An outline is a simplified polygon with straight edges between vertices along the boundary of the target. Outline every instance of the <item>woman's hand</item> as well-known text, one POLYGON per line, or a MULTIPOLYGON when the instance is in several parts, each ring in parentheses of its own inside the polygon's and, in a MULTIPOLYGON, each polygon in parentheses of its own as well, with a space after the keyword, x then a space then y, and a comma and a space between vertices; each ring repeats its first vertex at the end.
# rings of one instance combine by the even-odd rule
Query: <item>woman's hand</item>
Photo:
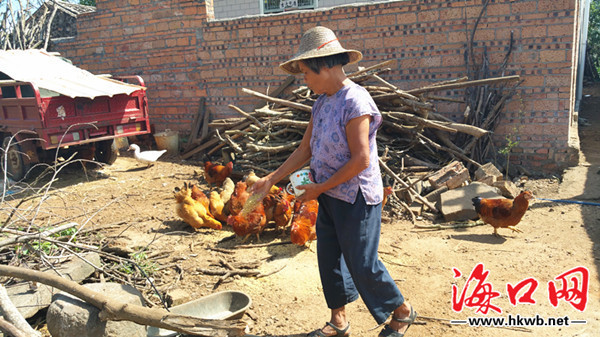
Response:
POLYGON ((295 187, 300 190, 304 190, 305 192, 301 194, 302 195, 296 197, 296 200, 303 202, 311 200, 317 199, 320 194, 324 192, 322 188, 322 184, 312 183, 311 184, 307 184, 298 186, 295 187))
POLYGON ((271 187, 274 185, 269 178, 270 178, 270 176, 266 176, 259 179, 249 188, 248 192, 252 194, 265 195, 267 195, 271 187))

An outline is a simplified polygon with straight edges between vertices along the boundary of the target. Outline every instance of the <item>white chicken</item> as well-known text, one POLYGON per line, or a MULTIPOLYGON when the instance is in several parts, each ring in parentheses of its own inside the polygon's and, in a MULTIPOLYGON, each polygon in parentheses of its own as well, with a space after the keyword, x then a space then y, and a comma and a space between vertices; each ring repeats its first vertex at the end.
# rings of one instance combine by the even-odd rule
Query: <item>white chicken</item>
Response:
POLYGON ((156 150, 142 151, 141 153, 139 146, 135 144, 131 144, 128 149, 128 151, 134 150, 134 158, 139 162, 143 163, 147 165, 147 167, 152 166, 156 162, 158 158, 164 154, 168 150, 156 150))

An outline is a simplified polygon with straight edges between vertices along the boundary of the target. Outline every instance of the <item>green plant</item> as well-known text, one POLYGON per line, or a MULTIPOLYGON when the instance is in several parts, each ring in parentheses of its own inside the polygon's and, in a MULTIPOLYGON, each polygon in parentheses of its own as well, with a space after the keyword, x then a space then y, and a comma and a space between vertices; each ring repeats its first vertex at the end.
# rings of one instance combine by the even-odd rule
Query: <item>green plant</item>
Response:
POLYGON ((498 153, 504 155, 506 158, 506 165, 505 178, 508 178, 509 167, 510 159, 510 155, 513 148, 519 144, 519 142, 518 141, 514 141, 511 139, 513 136, 512 134, 508 134, 505 138, 506 142, 507 142, 505 146, 499 150, 498 149, 498 153))
POLYGON ((70 236, 76 233, 77 231, 78 230, 74 227, 73 227, 66 229, 62 231, 55 235, 55 236, 59 237, 66 236, 70 236))
POLYGON ((24 257, 28 255, 35 254, 39 251, 43 252, 47 255, 51 255, 51 253, 56 247, 55 245, 47 241, 31 241, 33 242, 16 247, 17 255, 20 257, 24 257))
POLYGON ((132 253, 130 261, 132 262, 122 264, 119 269, 122 272, 128 274, 133 274, 138 268, 143 273, 147 275, 151 275, 157 271, 158 267, 156 263, 148 260, 147 255, 143 250, 142 252, 132 253))
POLYGON ((590 3, 589 18, 588 28, 587 43, 587 52, 591 58, 594 67, 600 72, 600 0, 594 0, 590 3))

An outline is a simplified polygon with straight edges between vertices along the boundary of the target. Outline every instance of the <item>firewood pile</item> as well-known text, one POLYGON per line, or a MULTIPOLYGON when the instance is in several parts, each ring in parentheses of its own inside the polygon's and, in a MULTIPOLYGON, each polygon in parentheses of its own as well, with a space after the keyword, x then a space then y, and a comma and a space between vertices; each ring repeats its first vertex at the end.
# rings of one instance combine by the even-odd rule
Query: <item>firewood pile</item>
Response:
MULTIPOLYGON (((436 102, 453 102, 464 103, 466 99, 458 97, 438 96, 434 94, 463 88, 500 87, 496 92, 507 92, 504 96, 500 95, 494 101, 488 98, 485 102, 486 108, 479 106, 474 109, 467 105, 465 120, 476 121, 484 126, 490 126, 491 120, 498 120, 498 113, 514 90, 501 90, 508 84, 517 82, 520 76, 506 76, 469 81, 467 77, 433 84, 425 87, 404 91, 383 79, 380 75, 390 70, 391 60, 358 71, 347 76, 351 79, 366 88, 375 101, 383 117, 383 123, 377 135, 384 185, 392 185, 396 192, 388 202, 399 212, 415 201, 436 212, 435 208, 421 196, 423 192, 415 186, 451 162, 458 160, 474 171, 482 165, 472 157, 480 139, 488 138, 492 130, 476 125, 453 121, 436 112, 436 102), (466 118, 476 114, 476 118, 466 118)), ((233 105, 228 106, 241 117, 217 119, 208 123, 209 131, 189 146, 182 158, 187 158, 198 153, 205 153, 208 157, 225 154, 235 161, 236 170, 244 172, 253 171, 259 175, 271 172, 284 162, 300 143, 309 121, 311 108, 317 97, 309 88, 303 86, 293 90, 286 98, 277 98, 244 88, 244 92, 267 102, 251 111, 245 111, 233 105)), ((285 86, 293 81, 286 81, 285 86)))

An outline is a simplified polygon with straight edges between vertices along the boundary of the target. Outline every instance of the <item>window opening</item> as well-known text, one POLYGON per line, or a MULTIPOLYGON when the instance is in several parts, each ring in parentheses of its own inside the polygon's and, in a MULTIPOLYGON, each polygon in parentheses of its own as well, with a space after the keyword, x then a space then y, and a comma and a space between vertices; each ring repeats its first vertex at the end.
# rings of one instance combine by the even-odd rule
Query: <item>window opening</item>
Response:
POLYGON ((315 9, 317 6, 317 0, 263 0, 263 13, 267 14, 270 13, 275 13, 292 10, 305 9, 315 9))

